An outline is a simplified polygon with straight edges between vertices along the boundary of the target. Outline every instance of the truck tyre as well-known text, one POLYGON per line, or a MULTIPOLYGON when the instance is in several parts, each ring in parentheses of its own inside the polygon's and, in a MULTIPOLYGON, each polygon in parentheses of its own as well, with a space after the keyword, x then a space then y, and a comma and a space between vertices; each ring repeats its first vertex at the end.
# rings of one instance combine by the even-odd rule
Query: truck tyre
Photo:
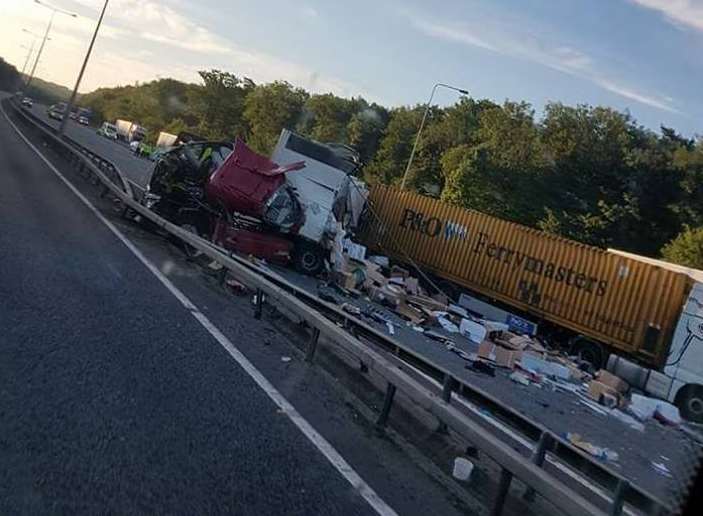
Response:
POLYGON ((307 275, 314 276, 320 273, 324 268, 324 256, 322 250, 319 246, 313 244, 298 242, 297 241, 293 251, 293 262, 296 269, 300 272, 307 275))
POLYGON ((573 338, 571 346, 570 353, 577 356, 583 360, 590 363, 595 370, 598 370, 604 367, 606 358, 606 353, 602 346, 598 343, 581 336, 573 338))
POLYGON ((678 408, 683 418, 694 423, 703 424, 703 386, 689 384, 678 391, 675 400, 675 404, 678 408))

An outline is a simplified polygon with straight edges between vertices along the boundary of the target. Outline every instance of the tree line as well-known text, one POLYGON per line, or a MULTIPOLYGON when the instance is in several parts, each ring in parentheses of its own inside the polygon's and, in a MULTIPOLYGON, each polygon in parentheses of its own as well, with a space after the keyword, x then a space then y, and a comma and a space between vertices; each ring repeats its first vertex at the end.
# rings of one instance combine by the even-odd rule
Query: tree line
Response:
MULTIPOLYGON (((658 133, 641 126, 630 114, 606 107, 585 105, 569 106, 556 102, 548 103, 539 119, 529 103, 507 101, 501 104, 489 100, 464 97, 449 107, 432 106, 407 181, 407 188, 465 207, 600 247, 614 247, 703 269, 703 140, 685 137, 664 125, 658 133)), ((166 78, 132 86, 99 89, 81 98, 81 104, 94 110, 103 120, 130 119, 147 127, 153 140, 161 130, 173 133, 188 131, 213 139, 241 137, 261 153, 270 153, 283 126, 321 141, 346 143, 358 149, 365 163, 364 178, 368 183, 400 184, 424 110, 423 105, 388 108, 359 98, 343 98, 330 94, 311 94, 284 81, 262 84, 220 70, 199 71, 199 85, 166 78)))

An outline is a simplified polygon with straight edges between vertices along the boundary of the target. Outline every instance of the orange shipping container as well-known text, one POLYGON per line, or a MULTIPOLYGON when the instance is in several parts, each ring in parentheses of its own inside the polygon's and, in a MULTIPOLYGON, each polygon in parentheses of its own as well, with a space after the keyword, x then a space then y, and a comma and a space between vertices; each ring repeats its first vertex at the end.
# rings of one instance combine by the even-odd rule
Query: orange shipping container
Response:
POLYGON ((377 218, 370 216, 363 238, 368 247, 405 263, 413 262, 426 270, 487 296, 518 308, 538 318, 552 322, 634 356, 654 366, 662 365, 672 334, 691 283, 690 278, 685 274, 623 255, 583 244, 473 211, 451 206, 434 199, 378 184, 371 189, 369 201, 377 218))

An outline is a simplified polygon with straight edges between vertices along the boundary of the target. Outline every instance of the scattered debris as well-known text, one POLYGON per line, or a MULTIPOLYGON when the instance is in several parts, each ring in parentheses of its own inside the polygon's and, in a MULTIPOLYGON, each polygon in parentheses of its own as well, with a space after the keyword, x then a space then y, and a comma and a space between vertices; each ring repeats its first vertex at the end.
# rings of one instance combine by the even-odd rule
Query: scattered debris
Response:
POLYGON ((376 256, 371 256, 368 258, 368 262, 369 261, 376 264, 380 267, 388 269, 390 266, 389 258, 385 256, 381 256, 375 255, 376 256))
POLYGON ((539 357, 532 352, 528 353, 524 353, 520 361, 522 366, 548 376, 569 380, 571 379, 571 373, 568 367, 558 363, 549 361, 539 357))
POLYGON ((388 331, 390 335, 394 335, 395 333, 394 327, 392 323, 389 321, 387 321, 386 324, 388 331))
POLYGON ((641 432, 645 431, 644 430, 644 425, 632 417, 618 409, 614 409, 609 412, 609 415, 613 416, 629 426, 634 430, 641 432))
POLYGON ((669 478, 673 478, 672 474, 671 473, 667 467, 663 463, 659 463, 652 461, 651 464, 654 470, 661 475, 666 477, 669 478))
POLYGON ((574 433, 567 433, 565 436, 566 440, 578 448, 602 460, 617 461, 619 457, 616 452, 607 448, 596 446, 589 442, 584 440, 581 435, 574 433))
POLYGON ((658 405, 660 401, 652 398, 635 393, 633 393, 630 398, 630 402, 628 406, 628 411, 638 419, 641 421, 645 421, 653 417, 658 405))
POLYGON ((682 420, 678 408, 674 405, 659 399, 654 414, 655 419, 664 424, 671 426, 677 426, 681 424, 682 420))
POLYGON ((445 343, 453 343, 453 342, 450 338, 443 335, 437 332, 430 330, 424 332, 424 335, 434 340, 436 340, 445 343))
MULTIPOLYGON (((447 319, 445 315, 441 315, 437 315, 437 320, 444 330, 450 333, 459 333, 459 327, 448 319, 447 319)), ((441 312, 436 312, 438 314, 441 312)))
POLYGON ((495 368, 492 366, 481 360, 476 360, 470 364, 465 366, 465 368, 494 377, 495 375, 495 368))
POLYGON ((600 414, 603 415, 608 415, 608 411, 598 405, 586 400, 582 398, 581 397, 580 402, 580 403, 586 406, 595 412, 600 414))
POLYGON ((344 303, 341 305, 341 309, 346 312, 353 315, 360 315, 362 310, 358 307, 352 304, 348 303, 344 303))
POLYGON ((286 363, 291 362, 292 358, 289 356, 282 356, 281 359, 282 362, 286 363))
POLYGON ((523 385, 528 386, 530 385, 530 382, 528 378, 522 373, 515 371, 509 377, 512 381, 523 385))
POLYGON ((459 480, 464 481, 468 481, 474 468, 473 463, 467 459, 463 457, 457 457, 454 462, 453 477, 459 480))
POLYGON ((487 334, 487 328, 483 324, 466 318, 462 318, 460 323, 459 330, 460 334, 467 337, 472 341, 478 343, 483 342, 487 334))
POLYGON ((318 296, 321 300, 336 304, 341 304, 341 300, 337 294, 334 288, 326 285, 319 285, 317 291, 318 296))
POLYGON ((236 294, 242 295, 247 293, 248 290, 246 286, 230 276, 224 283, 236 294))

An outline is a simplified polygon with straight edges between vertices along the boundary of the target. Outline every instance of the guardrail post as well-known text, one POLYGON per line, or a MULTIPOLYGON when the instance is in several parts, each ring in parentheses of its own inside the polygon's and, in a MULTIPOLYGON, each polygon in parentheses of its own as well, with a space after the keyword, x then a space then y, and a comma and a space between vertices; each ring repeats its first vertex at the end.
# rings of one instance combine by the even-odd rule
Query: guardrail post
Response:
MULTIPOLYGON (((443 382, 443 387, 441 396, 443 401, 450 404, 451 400, 451 395, 454 388, 454 379, 449 375, 445 375, 443 382)), ((448 434, 448 426, 444 422, 440 420, 437 430, 437 433, 448 434)))
MULTIPOLYGON (((551 435, 547 432, 543 431, 540 436, 540 438, 531 456, 531 461, 536 465, 540 467, 543 465, 546 453, 552 442, 551 435)), ((522 498, 528 501, 533 501, 535 497, 535 490, 531 487, 528 486, 522 498)))
POLYGON ((260 289, 256 289, 255 299, 254 318, 257 319, 261 319, 262 314, 263 300, 263 291, 260 289))
POLYGON ((618 482, 615 490, 612 503, 610 507, 609 514, 611 516, 619 516, 622 512, 624 501, 625 494, 629 485, 629 481, 622 479, 618 482))
POLYGON ((385 427, 389 416, 393 401, 396 390, 396 386, 389 382, 386 389, 383 407, 376 424, 379 427, 385 427))
POLYGON ((513 475, 511 472, 503 468, 501 472, 497 496, 496 496, 493 508, 491 512, 491 516, 500 516, 502 512, 509 490, 513 475))
POLYGON ((306 356, 306 362, 312 362, 315 354, 320 334, 320 330, 313 326, 311 335, 309 340, 308 345, 306 356))

